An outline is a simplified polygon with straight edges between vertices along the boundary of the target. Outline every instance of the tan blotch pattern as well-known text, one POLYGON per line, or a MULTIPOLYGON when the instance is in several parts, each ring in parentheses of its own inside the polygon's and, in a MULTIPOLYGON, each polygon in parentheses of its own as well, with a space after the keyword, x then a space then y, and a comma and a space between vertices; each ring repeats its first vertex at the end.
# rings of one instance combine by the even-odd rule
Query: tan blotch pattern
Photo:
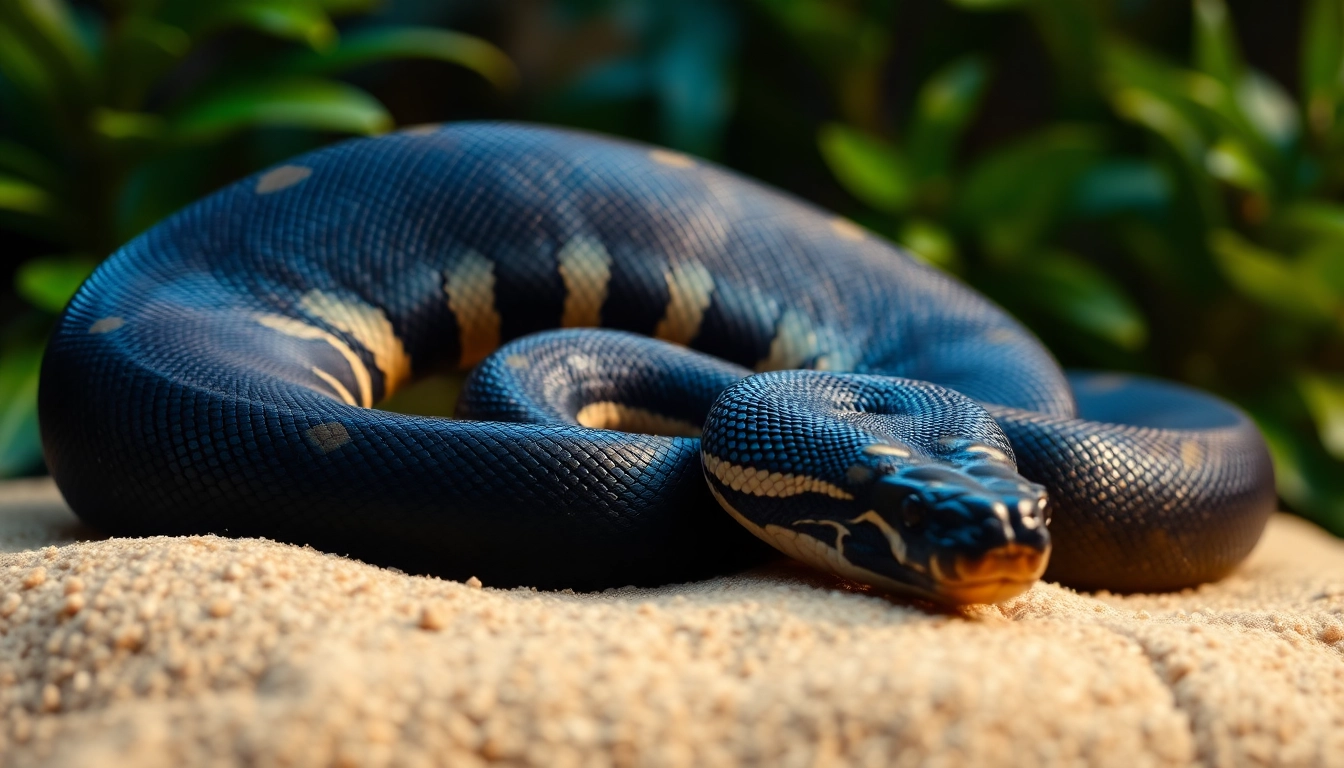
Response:
POLYGON ((796 310, 790 309, 784 311, 776 325, 776 334, 772 340, 768 356, 756 365, 756 370, 760 372, 798 368, 817 352, 817 335, 809 317, 796 310))
POLYGON ((333 387, 339 397, 348 404, 372 408, 372 381, 370 373, 363 361, 342 339, 327 331, 291 317, 269 314, 255 314, 254 320, 264 326, 290 337, 306 340, 314 340, 326 342, 345 359, 357 383, 358 393, 357 399, 329 373, 314 367, 310 370, 319 378, 333 387))
POLYGON ((865 446, 862 451, 871 455, 875 455, 899 457, 907 457, 911 456, 911 451, 906 448, 894 445, 881 443, 865 446))
POLYGON ((707 268, 698 262, 688 261, 674 266, 664 275, 670 297, 663 317, 655 328, 654 334, 657 338, 683 345, 689 344, 699 332, 705 311, 710 305, 714 288, 714 281, 707 268))
POLYGON ((786 497, 810 492, 823 494, 838 499, 852 499, 853 495, 836 486, 818 479, 802 475, 771 472, 751 467, 745 467, 705 454, 702 459, 705 469, 722 483, 733 490, 757 496, 770 497, 786 497))
POLYGON ((411 376, 411 361, 400 338, 396 334, 389 319, 382 309, 357 300, 345 299, 314 289, 302 297, 301 306, 306 311, 352 337, 372 355, 384 381, 384 397, 390 396, 411 376))
POLYGON ((307 179, 312 173, 312 169, 306 166, 292 165, 284 165, 269 171, 259 177, 254 190, 256 194, 270 194, 294 186, 307 179))
POLYGON ((600 241, 592 237, 577 236, 566 242, 557 254, 558 268, 566 290, 561 323, 562 327, 599 327, 601 309, 606 300, 611 273, 611 257, 600 241))
POLYGON ((339 422, 329 422, 314 426, 305 432, 305 436, 310 443, 324 453, 329 453, 347 444, 352 440, 346 427, 339 422))
POLYGON ((1199 442, 1195 440, 1183 440, 1180 445, 1180 455, 1183 466, 1187 470, 1195 470, 1204 464, 1206 452, 1204 446, 1199 442))
POLYGON ((124 318, 117 316, 110 316, 101 319, 95 322, 89 327, 88 332, 92 334, 100 334, 112 332, 124 326, 125 322, 124 318))
POLYGON ((682 420, 664 416, 645 409, 607 401, 586 404, 576 415, 576 420, 580 425, 591 428, 617 430, 627 432, 671 436, 699 437, 702 429, 697 425, 682 420))
POLYGON ((433 135, 442 129, 442 123, 424 123, 406 127, 399 132, 412 136, 426 136, 433 135))
POLYGON ((495 304, 495 278, 492 261, 476 251, 467 250, 460 253, 446 272, 445 290, 449 307, 458 322, 460 350, 459 367, 465 369, 475 365, 499 347, 501 319, 495 304))
POLYGON ((649 153, 649 158, 658 164, 670 167, 683 169, 693 167, 695 163, 694 159, 687 155, 681 153, 663 149, 655 149, 649 153))
POLYGON ((966 452, 980 455, 997 462, 1011 463, 1012 461, 1008 454, 996 447, 988 444, 977 443, 970 445, 963 449, 966 452))
POLYGON ((866 237, 866 232, 861 226, 846 218, 838 217, 832 219, 830 223, 832 229, 835 234, 843 239, 854 241, 863 241, 866 237))
POLYGON ((1022 334, 1011 329, 1007 328, 995 328, 985 333, 982 337, 985 343, 996 345, 1010 343, 1017 341, 1022 337, 1022 334))

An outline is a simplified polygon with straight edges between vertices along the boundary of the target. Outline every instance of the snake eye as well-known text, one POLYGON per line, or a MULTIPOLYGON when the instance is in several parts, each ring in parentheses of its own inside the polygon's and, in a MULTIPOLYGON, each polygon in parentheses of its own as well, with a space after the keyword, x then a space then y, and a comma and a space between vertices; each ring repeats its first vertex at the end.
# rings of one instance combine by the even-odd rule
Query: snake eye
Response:
POLYGON ((915 530, 921 527, 925 520, 925 516, 923 508, 914 495, 905 497, 901 503, 900 513, 903 525, 909 530, 915 530))

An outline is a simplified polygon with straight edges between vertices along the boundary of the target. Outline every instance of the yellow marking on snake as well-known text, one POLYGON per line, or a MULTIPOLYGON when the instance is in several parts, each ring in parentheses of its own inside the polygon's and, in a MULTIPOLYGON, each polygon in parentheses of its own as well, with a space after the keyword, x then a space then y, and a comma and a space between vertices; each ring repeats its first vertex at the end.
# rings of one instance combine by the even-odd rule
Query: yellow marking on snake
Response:
POLYGON ((425 136, 437 133, 443 125, 439 123, 422 123, 404 128, 400 132, 406 135, 415 136, 425 136))
POLYGON ((654 149, 649 153, 648 157, 655 162, 662 165, 675 168, 689 168, 695 166, 695 161, 690 157, 684 154, 664 149, 654 149))
POLYGON ((791 309, 784 312, 777 323, 775 336, 772 340, 769 353, 766 358, 757 363, 755 369, 759 372, 797 368, 816 353, 817 345, 817 335, 809 318, 801 312, 791 309))
POLYGON ((116 316, 110 316, 101 319, 95 322, 88 328, 88 332, 92 334, 101 334, 114 331, 122 327, 125 323, 124 317, 116 316))
POLYGON ((658 414, 649 410, 608 401, 589 403, 577 413, 576 420, 580 425, 591 428, 670 436, 700 437, 701 428, 692 423, 658 414))
POLYGON ((705 453, 702 458, 705 469, 723 484, 736 491, 754 495, 774 498, 787 497, 810 492, 823 494, 837 499, 852 500, 853 496, 839 487, 821 480, 803 475, 774 472, 736 465, 705 453))
POLYGON ((963 448, 965 452, 982 455, 992 460, 1000 462, 1010 462, 1011 460, 1008 454, 996 447, 988 444, 975 443, 963 448))
POLYGON ((674 266, 664 275, 670 297, 663 316, 653 332, 655 337, 681 345, 688 345, 700 331, 705 311, 709 306, 714 288, 714 281, 708 270, 699 262, 689 261, 674 266))
POLYGON ((290 337, 305 340, 316 340, 325 342, 341 355, 347 362, 356 381, 359 392, 357 404, 367 408, 372 406, 372 382, 370 372, 356 353, 338 337, 324 330, 287 316, 264 314, 255 314, 254 320, 264 326, 290 337))
POLYGON ((396 334, 391 322, 382 309, 357 300, 343 299, 314 289, 303 296, 300 303, 303 309, 341 331, 348 334, 373 355, 375 364, 382 375, 384 383, 383 398, 391 395, 411 376, 411 361, 400 338, 396 334))
POLYGON ((259 177, 254 189, 255 193, 261 195, 270 194, 294 186, 307 179, 314 172, 309 167, 297 165, 283 165, 267 172, 259 177))
POLYGON ((722 508, 754 535, 790 557, 836 575, 898 593, 912 594, 925 598, 932 596, 916 587, 903 583, 856 565, 849 561, 843 552, 808 534, 772 524, 762 527, 745 517, 728 502, 713 484, 709 484, 711 492, 722 508))
POLYGON ((565 243, 557 255, 559 273, 564 283, 566 292, 561 321, 562 327, 599 327, 601 309, 607 298, 611 271, 612 258, 602 243, 592 237, 576 236, 565 243))
POLYGON ((495 306, 495 280, 493 262, 476 251, 467 250, 460 253, 446 272, 445 292, 448 299, 448 305, 458 322, 460 350, 459 367, 465 369, 477 364, 500 345, 500 316, 495 306))
POLYGON ((917 563, 907 562, 908 547, 903 538, 893 527, 874 510, 869 510, 848 522, 852 524, 863 522, 869 523, 877 527, 887 540, 892 554, 896 561, 902 565, 918 571, 923 572, 924 568, 917 563))
POLYGON ((1188 470, 1193 470, 1198 468, 1203 462, 1205 458, 1205 453, 1204 446, 1196 440, 1183 440, 1180 445, 1180 455, 1183 466, 1188 470))
POLYGON ((871 455, 876 455, 902 457, 907 457, 911 456, 911 452, 907 449, 894 445, 878 443, 866 446, 863 449, 864 453, 871 455))
POLYGON ((340 381, 330 374, 314 365, 310 369, 314 374, 327 383, 346 404, 353 405, 359 405, 349 391, 340 381))
POLYGON ((847 218, 839 217, 831 219, 830 224, 832 229, 835 234, 844 239, 852 241, 863 241, 866 237, 866 231, 860 226, 847 218))

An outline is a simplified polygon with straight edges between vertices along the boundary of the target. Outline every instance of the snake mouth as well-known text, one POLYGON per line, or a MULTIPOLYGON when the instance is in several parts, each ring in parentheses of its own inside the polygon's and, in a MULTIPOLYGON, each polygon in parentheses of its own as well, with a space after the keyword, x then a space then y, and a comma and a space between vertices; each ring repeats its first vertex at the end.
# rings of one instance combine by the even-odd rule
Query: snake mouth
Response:
POLYGON ((931 562, 937 593, 945 599, 959 603, 993 603, 1005 601, 1028 590, 1043 574, 1049 558, 1049 546, 1043 550, 1016 543, 1009 543, 995 548, 976 559, 957 554, 952 571, 955 575, 946 573, 935 557, 931 562))

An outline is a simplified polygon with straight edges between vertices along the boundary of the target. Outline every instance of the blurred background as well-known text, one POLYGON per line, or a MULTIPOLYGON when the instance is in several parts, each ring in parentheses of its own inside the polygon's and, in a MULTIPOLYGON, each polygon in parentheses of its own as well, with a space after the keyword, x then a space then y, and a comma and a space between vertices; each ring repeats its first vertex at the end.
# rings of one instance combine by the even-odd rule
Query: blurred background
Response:
POLYGON ((34 405, 42 342, 62 304, 97 262, 159 218, 233 179, 319 144, 411 124, 477 118, 509 118, 577 126, 651 141, 715 160, 849 216, 984 291, 1028 323, 1068 366, 1128 369, 1181 380, 1225 395, 1252 413, 1271 443, 1284 506, 1344 535, 1344 0, 1193 0, 0 0, 0 477, 42 472, 34 405))

